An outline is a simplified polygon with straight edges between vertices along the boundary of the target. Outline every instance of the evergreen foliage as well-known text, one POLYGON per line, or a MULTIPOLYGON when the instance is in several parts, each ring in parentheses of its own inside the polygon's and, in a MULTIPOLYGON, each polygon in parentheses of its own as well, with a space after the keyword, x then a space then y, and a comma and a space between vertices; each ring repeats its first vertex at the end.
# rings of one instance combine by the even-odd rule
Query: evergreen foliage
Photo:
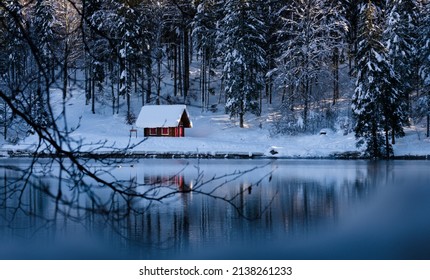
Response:
POLYGON ((403 100, 410 108, 410 96, 417 90, 418 56, 418 4, 416 0, 390 0, 388 3, 387 21, 384 36, 387 43, 388 55, 395 72, 401 82, 399 85, 403 100))
POLYGON ((392 66, 387 59, 387 51, 382 41, 382 30, 378 23, 379 12, 374 4, 369 1, 361 10, 361 16, 362 20, 359 31, 359 40, 357 58, 357 77, 355 93, 352 102, 352 107, 356 122, 355 131, 356 137, 360 139, 359 145, 366 144, 366 155, 373 158, 377 158, 384 157, 388 158, 392 156, 392 147, 388 139, 389 131, 393 134, 402 135, 403 133, 404 114, 398 84, 399 82, 392 66))
POLYGON ((202 107, 202 111, 208 111, 210 104, 210 95, 214 95, 214 90, 211 84, 214 77, 214 71, 220 62, 216 60, 220 55, 220 51, 216 45, 218 29, 218 23, 222 18, 222 2, 217 0, 203 0, 197 7, 195 16, 192 24, 193 28, 192 34, 196 41, 197 54, 201 62, 200 72, 201 70, 200 81, 201 101, 202 107))
POLYGON ((423 1, 421 8, 421 15, 422 15, 420 27, 421 32, 419 35, 419 42, 418 57, 421 63, 419 71, 419 75, 422 89, 419 93, 419 98, 416 105, 414 112, 417 112, 420 116, 426 117, 426 125, 427 129, 426 136, 430 138, 430 1, 423 1))
POLYGON ((226 111, 233 117, 239 116, 240 127, 244 127, 244 117, 247 112, 255 114, 259 114, 259 108, 258 97, 263 88, 264 82, 265 53, 262 47, 265 39, 263 35, 264 33, 263 22, 260 20, 258 12, 261 7, 261 1, 227 0, 224 17, 219 27, 222 31, 219 35, 223 56, 223 73, 224 89, 226 96, 226 111))
POLYGON ((285 99, 285 102, 290 102, 290 108, 293 108, 294 104, 293 96, 300 95, 299 99, 303 105, 303 117, 304 124, 303 129, 307 131, 312 101, 317 100, 315 96, 315 88, 319 87, 319 81, 330 72, 329 69, 332 59, 333 53, 337 51, 337 56, 342 47, 340 41, 347 29, 344 17, 339 12, 339 7, 334 3, 328 3, 318 0, 297 0, 289 2, 280 12, 283 22, 283 26, 279 33, 281 53, 278 59, 277 67, 278 79, 282 80, 285 87, 290 88, 290 98, 285 99))

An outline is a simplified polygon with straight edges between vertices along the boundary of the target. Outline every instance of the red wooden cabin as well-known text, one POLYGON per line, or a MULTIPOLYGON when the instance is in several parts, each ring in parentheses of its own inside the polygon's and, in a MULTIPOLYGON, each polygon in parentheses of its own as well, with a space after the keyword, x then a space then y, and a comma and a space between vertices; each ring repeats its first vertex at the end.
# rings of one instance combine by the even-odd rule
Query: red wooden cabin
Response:
POLYGON ((151 136, 158 137, 185 137, 185 128, 191 128, 192 124, 185 105, 144 105, 142 108, 136 122, 136 127, 143 128, 145 137, 151 136))

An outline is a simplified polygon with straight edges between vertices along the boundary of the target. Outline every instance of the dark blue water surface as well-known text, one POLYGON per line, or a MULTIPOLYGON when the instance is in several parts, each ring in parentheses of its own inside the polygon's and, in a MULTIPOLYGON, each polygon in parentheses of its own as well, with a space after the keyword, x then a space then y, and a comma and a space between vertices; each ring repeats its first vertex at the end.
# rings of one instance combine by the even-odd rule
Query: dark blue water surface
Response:
POLYGON ((122 164, 113 164, 108 167, 90 163, 90 169, 108 182, 118 182, 118 189, 113 189, 90 179, 70 169, 60 169, 58 163, 34 163, 29 173, 31 161, 24 159, 2 159, 0 165, 0 259, 7 259, 389 259, 430 259, 430 161, 347 161, 313 160, 212 160, 156 159, 132 160, 122 164))

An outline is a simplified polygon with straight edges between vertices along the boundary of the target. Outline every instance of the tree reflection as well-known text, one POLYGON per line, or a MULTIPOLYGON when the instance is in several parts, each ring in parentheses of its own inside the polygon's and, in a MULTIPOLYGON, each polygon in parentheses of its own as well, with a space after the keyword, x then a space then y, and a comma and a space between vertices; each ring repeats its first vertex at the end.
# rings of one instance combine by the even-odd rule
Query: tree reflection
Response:
POLYGON ((282 176, 271 162, 257 167, 247 168, 217 175, 210 168, 199 165, 175 167, 176 172, 159 170, 144 172, 147 166, 138 164, 113 168, 105 176, 115 177, 125 188, 121 191, 87 183, 88 178, 83 177, 78 181, 59 166, 50 166, 54 172, 48 173, 46 165, 36 165, 31 162, 33 172, 29 175, 21 168, 5 165, 1 167, 4 186, 0 192, 1 226, 5 238, 16 239, 21 237, 47 243, 58 238, 92 238, 105 242, 114 256, 103 256, 110 258, 120 258, 114 253, 117 249, 125 253, 125 258, 167 258, 207 247, 226 245, 232 242, 262 242, 285 235, 292 235, 315 230, 321 224, 334 222, 341 211, 362 195, 356 197, 356 192, 370 192, 373 185, 367 178, 367 174, 345 177, 328 183, 315 178, 295 175, 282 176))

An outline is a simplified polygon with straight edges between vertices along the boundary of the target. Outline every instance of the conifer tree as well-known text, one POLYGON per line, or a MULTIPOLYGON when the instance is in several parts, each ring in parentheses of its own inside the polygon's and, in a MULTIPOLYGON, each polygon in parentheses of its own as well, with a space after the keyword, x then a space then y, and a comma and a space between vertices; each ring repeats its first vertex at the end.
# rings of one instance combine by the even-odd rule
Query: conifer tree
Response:
POLYGON ((209 106, 209 98, 212 93, 213 95, 213 87, 211 86, 214 70, 217 64, 218 50, 216 46, 217 24, 220 20, 222 15, 221 13, 221 2, 217 0, 203 0, 197 7, 196 14, 193 21, 193 29, 192 34, 196 41, 196 46, 201 65, 200 84, 202 111, 206 111, 209 106))
POLYGON ((255 114, 260 114, 259 105, 258 101, 259 93, 263 88, 264 82, 264 77, 263 70, 265 65, 264 52, 262 46, 264 42, 264 38, 263 34, 264 30, 262 22, 258 17, 258 9, 262 2, 258 1, 228 0, 225 7, 225 16, 221 22, 219 38, 221 42, 221 48, 223 55, 223 73, 224 89, 226 96, 226 111, 233 117, 239 116, 240 127, 244 127, 244 117, 247 112, 255 114))
MULTIPOLYGON (((37 74, 33 58, 29 49, 25 43, 25 35, 29 35, 28 33, 24 34, 25 26, 23 21, 17 21, 16 18, 22 19, 27 12, 26 8, 17 1, 0 1, 1 31, 0 40, 1 54, 0 54, 2 66, 0 66, 1 73, 0 78, 0 90, 6 93, 7 96, 13 103, 18 105, 22 111, 29 115, 32 113, 32 100, 35 89, 34 85, 37 74), (33 80, 28 78, 33 76, 33 80)), ((4 139, 14 142, 18 141, 26 132, 28 128, 19 118, 15 117, 6 101, 0 105, 0 111, 1 115, 0 120, 2 122, 4 139)))
POLYGON ((421 13, 422 17, 420 27, 421 25, 419 36, 419 49, 418 56, 420 60, 421 64, 419 72, 422 88, 421 96, 420 96, 417 109, 426 117, 427 126, 426 136, 430 138, 430 1, 423 1, 421 9, 421 13))
POLYGON ((266 71, 265 84, 265 95, 269 104, 272 104, 274 95, 276 93, 276 89, 275 85, 276 75, 274 75, 273 70, 276 69, 276 58, 280 56, 280 51, 278 39, 278 33, 282 26, 282 22, 279 15, 278 11, 281 10, 284 4, 283 1, 275 0, 267 0, 263 6, 262 13, 263 13, 262 17, 264 21, 264 24, 266 27, 264 48, 266 56, 265 58, 266 62, 266 66, 265 73, 266 71))
POLYGON ((47 115, 47 107, 49 99, 49 94, 50 86, 54 81, 54 73, 56 65, 55 53, 56 45, 55 46, 56 37, 53 31, 54 18, 55 13, 51 1, 45 0, 37 0, 31 10, 31 16, 29 20, 30 30, 29 30, 33 41, 37 44, 40 51, 38 53, 39 65, 34 62, 34 71, 37 77, 34 82, 31 83, 32 93, 30 93, 30 98, 33 105, 31 109, 31 114, 36 123, 45 127, 49 125, 47 115))
POLYGON ((397 83, 399 82, 391 65, 387 59, 387 51, 382 41, 382 30, 378 23, 379 12, 374 4, 370 1, 362 7, 360 15, 361 21, 359 31, 359 40, 357 56, 357 76, 356 87, 352 102, 353 113, 356 119, 355 132, 356 136, 359 140, 358 145, 366 144, 365 154, 372 158, 390 157, 393 153, 391 144, 389 142, 389 132, 399 135, 403 133, 402 125, 404 120, 398 87, 397 83))
MULTIPOLYGON (((346 30, 346 25, 342 16, 336 13, 336 2, 328 3, 318 0, 295 0, 289 2, 281 12, 282 16, 283 26, 279 33, 280 35, 280 45, 281 53, 278 58, 277 71, 280 79, 285 83, 284 87, 289 87, 291 92, 290 96, 297 96, 303 108, 303 129, 307 131, 312 102, 315 98, 314 94, 318 81, 323 73, 327 72, 333 58, 333 53, 335 49, 340 47, 340 40, 343 34, 346 30)), ((290 104, 291 109, 294 104, 290 104)), ((293 103, 290 99, 288 102, 293 103)))
POLYGON ((388 4, 388 8, 386 28, 384 35, 386 42, 390 61, 393 66, 396 73, 401 81, 399 90, 401 91, 404 102, 410 107, 410 96, 412 95, 412 91, 417 89, 418 57, 418 36, 417 32, 418 18, 418 4, 416 0, 390 0, 388 4))

